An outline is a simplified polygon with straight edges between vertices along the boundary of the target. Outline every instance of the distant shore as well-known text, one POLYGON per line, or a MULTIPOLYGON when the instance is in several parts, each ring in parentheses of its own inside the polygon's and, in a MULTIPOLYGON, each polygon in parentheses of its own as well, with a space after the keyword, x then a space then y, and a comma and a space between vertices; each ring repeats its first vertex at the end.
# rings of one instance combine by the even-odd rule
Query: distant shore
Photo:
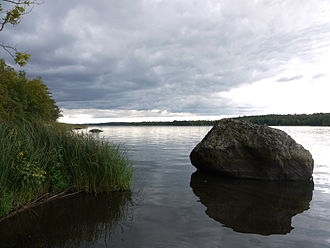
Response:
MULTIPOLYGON (((276 115, 274 114, 266 115, 244 116, 233 118, 234 119, 242 120, 262 125, 277 126, 330 126, 330 113, 317 113, 313 114, 276 115)), ((162 121, 148 122, 117 122, 97 123, 75 124, 78 126, 141 126, 212 126, 219 120, 215 120, 177 121, 170 121, 172 122, 167 121, 161 122, 162 121)))

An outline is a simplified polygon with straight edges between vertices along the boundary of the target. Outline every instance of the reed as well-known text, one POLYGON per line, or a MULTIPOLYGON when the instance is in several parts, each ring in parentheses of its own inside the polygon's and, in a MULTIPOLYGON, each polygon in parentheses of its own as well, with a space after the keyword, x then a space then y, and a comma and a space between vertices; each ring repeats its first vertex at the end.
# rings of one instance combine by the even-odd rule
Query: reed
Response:
POLYGON ((57 123, 48 123, 37 121, 1 121, 0 127, 0 216, 5 215, 14 209, 17 209, 47 193, 51 195, 65 191, 105 192, 125 190, 129 189, 132 176, 132 168, 127 158, 125 150, 118 146, 101 139, 97 139, 90 134, 83 132, 75 132, 68 128, 57 123))

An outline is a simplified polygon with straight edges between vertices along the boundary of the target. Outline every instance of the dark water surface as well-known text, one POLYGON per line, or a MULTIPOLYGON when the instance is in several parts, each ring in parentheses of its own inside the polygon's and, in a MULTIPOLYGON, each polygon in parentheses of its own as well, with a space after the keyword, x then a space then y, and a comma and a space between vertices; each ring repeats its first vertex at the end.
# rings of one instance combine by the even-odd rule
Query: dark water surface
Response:
POLYGON ((83 194, 52 202, 33 209, 0 224, 0 247, 75 247, 219 247, 284 247, 315 248, 330 247, 330 127, 280 127, 311 152, 315 161, 314 182, 265 182, 242 180, 231 180, 198 173, 190 163, 189 154, 192 149, 205 135, 211 127, 104 127, 102 135, 116 143, 124 143, 135 168, 135 174, 131 192, 122 193, 102 194, 95 196, 83 194))

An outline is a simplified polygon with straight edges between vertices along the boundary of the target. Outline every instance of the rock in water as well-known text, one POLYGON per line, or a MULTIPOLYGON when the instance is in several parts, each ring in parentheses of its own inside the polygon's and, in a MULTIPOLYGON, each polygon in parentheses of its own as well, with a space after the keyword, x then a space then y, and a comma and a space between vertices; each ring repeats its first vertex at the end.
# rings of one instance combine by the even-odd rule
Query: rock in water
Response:
POLYGON ((242 121, 230 119, 223 119, 218 122, 215 125, 204 138, 193 150, 190 155, 191 163, 199 170, 209 170, 218 172, 223 175, 231 177, 266 180, 308 180, 312 177, 314 162, 311 154, 302 145, 298 144, 287 134, 283 131, 263 125, 258 125, 242 121))
POLYGON ((88 132, 97 133, 104 132, 102 130, 98 129, 92 129, 88 132))

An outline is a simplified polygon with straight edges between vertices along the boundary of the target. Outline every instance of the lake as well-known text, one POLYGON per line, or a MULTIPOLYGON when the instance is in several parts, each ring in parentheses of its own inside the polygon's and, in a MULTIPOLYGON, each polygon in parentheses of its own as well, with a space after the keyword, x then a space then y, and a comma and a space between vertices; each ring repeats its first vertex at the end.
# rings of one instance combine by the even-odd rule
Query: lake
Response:
POLYGON ((25 212, 0 224, 0 248, 15 247, 49 247, 53 248, 80 247, 150 247, 154 248, 161 247, 227 247, 285 247, 314 248, 330 247, 330 127, 277 127, 285 131, 312 153, 315 162, 314 173, 314 182, 265 182, 244 180, 222 179, 214 176, 197 173, 189 159, 189 154, 196 144, 204 137, 211 127, 100 127, 105 132, 98 134, 115 143, 121 143, 127 150, 135 171, 131 192, 122 192, 94 195, 81 194, 48 203, 25 212))

